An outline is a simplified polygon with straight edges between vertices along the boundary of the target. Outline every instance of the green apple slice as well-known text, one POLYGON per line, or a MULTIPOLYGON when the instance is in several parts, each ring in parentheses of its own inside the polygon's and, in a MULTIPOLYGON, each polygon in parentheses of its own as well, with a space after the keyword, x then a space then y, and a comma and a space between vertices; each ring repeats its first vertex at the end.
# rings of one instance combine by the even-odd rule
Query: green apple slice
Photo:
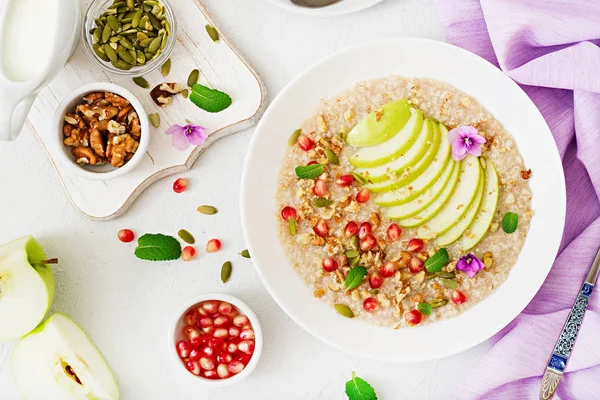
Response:
POLYGON ((19 338, 34 329, 42 320, 51 306, 54 294, 54 276, 51 268, 40 261, 48 259, 42 248, 36 240, 29 235, 4 245, 0 247, 0 342, 19 338))
MULTIPOLYGON (((407 203, 416 198, 433 186, 438 180, 448 165, 451 161, 450 152, 451 148, 448 141, 447 130, 442 124, 439 124, 441 141, 433 160, 429 166, 418 178, 406 185, 392 192, 387 192, 376 197, 374 201, 377 204, 384 207, 389 207, 407 203)), ((440 191, 444 188, 442 185, 438 190, 440 191)), ((450 177, 450 170, 447 176, 450 177)), ((433 192, 434 195, 439 192, 433 192)))
POLYGON ((421 110, 410 108, 412 114, 409 120, 402 128, 399 132, 388 140, 380 144, 372 146, 360 148, 349 158, 350 163, 357 167, 376 167, 387 163, 397 158, 406 152, 415 142, 422 128, 423 122, 423 115, 421 110))
POLYGON ((398 133, 411 117, 411 106, 405 98, 387 103, 377 110, 370 113, 357 124, 348 134, 346 140, 349 145, 356 147, 374 146, 384 142, 398 133))
POLYGON ((421 131, 414 144, 403 154, 394 160, 379 166, 371 168, 357 168, 353 171, 362 176, 368 181, 372 183, 382 182, 390 179, 390 176, 396 175, 398 176, 409 173, 412 168, 421 160, 427 151, 434 143, 434 134, 435 130, 434 125, 430 119, 425 119, 421 131))
POLYGON ((459 181, 454 192, 442 210, 433 218, 424 225, 420 227, 418 237, 423 238, 432 239, 444 233, 456 224, 461 217, 465 214, 469 207, 476 197, 482 172, 480 164, 477 157, 472 156, 468 156, 461 161, 461 171, 459 181))
POLYGON ((112 373, 102 356, 81 328, 65 315, 55 314, 29 334, 21 339, 14 348, 11 357, 11 370, 16 385, 25 400, 48 400, 52 399, 69 400, 91 399, 102 400, 119 400, 119 391, 112 373))
POLYGON ((461 164, 453 161, 453 166, 452 175, 437 198, 427 207, 418 213, 410 217, 398 220, 398 225, 409 228, 421 225, 427 222, 437 215, 444 207, 452 195, 458 183, 461 169, 461 164))
POLYGON ((466 213, 459 219, 455 225, 442 234, 437 237, 437 246, 442 247, 451 244, 460 238, 473 221, 478 211, 483 198, 484 188, 484 174, 481 174, 480 181, 475 199, 469 207, 466 213))
POLYGON ((432 186, 428 188, 425 192, 418 197, 406 203, 390 207, 386 212, 387 216, 392 219, 406 219, 419 213, 435 201, 442 193, 444 189, 454 174, 454 170, 456 169, 456 176, 458 179, 459 164, 451 159, 442 173, 432 186))
POLYGON ((486 158, 482 165, 485 165, 485 180, 484 195, 477 214, 465 233, 464 233, 460 243, 462 249, 466 251, 474 247, 481 240, 488 230, 492 222, 496 210, 499 194, 499 186, 497 173, 494 165, 490 158, 486 158))

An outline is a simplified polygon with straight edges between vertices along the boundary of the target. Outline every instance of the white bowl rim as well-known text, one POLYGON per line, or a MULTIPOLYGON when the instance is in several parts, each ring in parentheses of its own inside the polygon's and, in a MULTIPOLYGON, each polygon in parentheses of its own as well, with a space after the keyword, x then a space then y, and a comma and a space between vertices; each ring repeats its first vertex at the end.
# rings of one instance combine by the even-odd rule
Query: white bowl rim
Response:
POLYGON ((239 382, 248 377, 256 367, 262 354, 263 344, 263 332, 258 318, 252 309, 245 302, 238 298, 228 294, 222 293, 205 293, 185 302, 178 310, 169 326, 168 339, 169 351, 171 358, 177 366, 177 369, 187 376, 190 381, 213 388, 219 388, 229 386, 239 382), (185 367, 176 352, 176 334, 177 326, 187 311, 192 307, 204 301, 210 300, 226 301, 240 310, 243 314, 247 316, 251 323, 255 334, 255 350, 247 366, 238 374, 225 379, 212 380, 196 376, 190 373, 185 367))
POLYGON ((345 0, 328 6, 315 8, 303 7, 295 4, 288 0, 270 0, 272 4, 289 11, 302 15, 318 17, 330 17, 343 15, 361 11, 382 2, 384 0, 345 0))
POLYGON ((56 167, 60 168, 63 167, 80 176, 92 180, 109 180, 123 175, 134 169, 144 156, 149 146, 152 132, 150 130, 147 114, 142 105, 135 95, 123 87, 112 83, 104 82, 94 82, 82 86, 67 94, 57 107, 53 119, 51 127, 56 132, 51 132, 57 140, 55 141, 58 155, 62 162, 56 167), (105 172, 91 172, 79 166, 67 153, 67 147, 63 143, 64 138, 62 131, 64 123, 63 119, 69 105, 78 99, 83 102, 82 97, 86 94, 91 93, 96 91, 109 92, 116 94, 128 100, 133 107, 140 120, 142 134, 141 134, 138 148, 132 158, 123 166, 114 170, 105 172))
MULTIPOLYGON (((501 330, 520 314, 533 298, 545 280, 552 266, 560 245, 566 214, 566 193, 564 175, 561 158, 551 133, 543 117, 535 105, 520 87, 500 70, 482 58, 464 49, 444 42, 420 38, 393 38, 366 42, 344 49, 328 56, 314 64, 291 81, 275 98, 263 116, 256 129, 248 149, 242 177, 241 198, 241 209, 243 228, 249 250, 252 255, 255 268, 266 288, 277 303, 298 325, 317 338, 345 352, 371 359, 396 362, 420 362, 449 356, 468 349, 485 341, 501 330), (282 291, 276 289, 262 265, 277 263, 272 252, 267 257, 256 250, 259 245, 259 231, 248 226, 252 215, 257 218, 257 208, 250 208, 248 199, 257 183, 252 181, 251 174, 258 171, 251 171, 255 153, 264 130, 272 114, 276 114, 280 102, 309 76, 335 60, 358 51, 378 46, 392 46, 397 44, 445 48, 472 63, 477 65, 477 69, 499 81, 522 103, 527 105, 530 119, 535 121, 544 137, 544 149, 554 171, 556 197, 551 200, 556 207, 552 220, 553 228, 536 268, 542 268, 518 299, 513 299, 517 304, 511 304, 511 311, 494 321, 487 321, 486 328, 475 337, 457 344, 442 346, 437 344, 434 349, 421 353, 414 351, 402 355, 392 352, 373 354, 363 346, 355 347, 346 346, 323 334, 323 327, 312 325, 308 319, 299 315, 298 310, 284 301, 282 291)), ((520 264, 518 260, 506 281, 491 295, 458 316, 427 325, 409 329, 403 329, 393 332, 430 332, 435 329, 442 331, 448 327, 453 320, 454 324, 461 323, 466 315, 480 314, 484 303, 488 309, 491 298, 498 298, 500 291, 503 299, 511 281, 511 287, 516 285, 515 271, 520 264)), ((519 257, 521 258, 531 240, 534 221, 537 227, 544 222, 538 217, 533 218, 531 228, 519 257)), ((299 282, 306 287, 305 306, 316 304, 304 282, 299 282)), ((356 326, 338 319, 335 323, 344 327, 348 331, 352 331, 356 326)), ((388 328, 379 328, 363 323, 374 334, 374 329, 392 331, 388 328)), ((293 274, 298 276, 284 257, 285 267, 292 269, 293 274)), ((282 252, 279 243, 274 253, 282 252)), ((305 117, 315 110, 305 110, 305 117)), ((534 193, 534 207, 539 196, 534 193)), ((318 95, 313 107, 318 106, 318 95)), ((488 109, 488 104, 481 102, 488 109)), ((366 328, 360 331, 365 334, 366 328)), ((325 97, 334 95, 328 93, 325 97)), ((326 304, 318 299, 319 303, 326 304)), ((433 78, 437 77, 424 75, 433 78)))

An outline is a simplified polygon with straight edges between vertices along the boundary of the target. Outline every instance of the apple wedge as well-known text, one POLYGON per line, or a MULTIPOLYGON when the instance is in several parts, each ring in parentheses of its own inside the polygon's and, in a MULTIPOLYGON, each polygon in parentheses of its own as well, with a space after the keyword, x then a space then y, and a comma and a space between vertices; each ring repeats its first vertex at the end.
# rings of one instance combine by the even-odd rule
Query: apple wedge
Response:
MULTIPOLYGON (((437 151, 431 163, 426 170, 413 181, 406 185, 392 192, 387 192, 376 197, 374 201, 377 205, 384 207, 389 207, 407 203, 416 198, 433 186, 439 179, 449 163, 452 162, 450 155, 451 148, 447 136, 447 129, 441 124, 439 124, 441 141, 437 151)), ((439 190, 440 192, 443 188, 443 185, 439 190)), ((451 175, 448 173, 447 178, 451 175)), ((432 194, 437 194, 437 191, 432 194)))
POLYGON ((359 148, 349 159, 350 163, 357 167, 376 167, 387 163, 397 158, 406 152, 415 142, 423 126, 423 115, 421 110, 410 108, 412 114, 409 120, 396 135, 392 136, 391 138, 380 144, 372 146, 359 148))
POLYGON ((458 220, 456 224, 449 229, 444 233, 438 236, 436 240, 438 246, 441 247, 451 244, 460 238, 473 221, 478 211, 483 198, 484 188, 484 174, 481 174, 480 181, 475 199, 469 207, 466 213, 458 220))
POLYGON ((78 400, 82 399, 113 400, 119 399, 119 391, 111 370, 101 355, 82 329, 69 318, 61 314, 54 314, 29 334, 21 339, 14 348, 11 357, 11 370, 16 385, 25 400, 78 400))
POLYGON ((442 210, 428 222, 420 227, 418 236, 421 238, 430 239, 434 238, 442 234, 454 226, 467 211, 469 207, 475 199, 479 187, 480 179, 482 173, 480 164, 477 157, 472 156, 468 156, 461 161, 461 169, 459 181, 454 192, 442 210))
POLYGON ((468 250, 474 247, 481 240, 488 230, 492 222, 496 210, 499 194, 499 186, 497 173, 494 165, 490 158, 486 158, 481 164, 486 166, 484 170, 485 178, 485 182, 484 193, 482 201, 476 216, 461 239, 460 245, 463 250, 468 250))
POLYGON ((346 140, 349 145, 356 147, 374 146, 384 142, 398 133, 409 120, 411 116, 411 107, 406 99, 401 99, 384 104, 381 108, 372 112, 365 117, 348 133, 346 140))
POLYGON ((52 303, 54 294, 54 277, 52 269, 47 265, 40 262, 48 258, 39 244, 32 236, 25 236, 0 247, 0 342, 19 338, 33 330, 43 319, 52 303))
MULTIPOLYGON (((439 137, 435 135, 434 123, 429 119, 425 119, 421 131, 414 144, 403 154, 399 157, 385 164, 371 168, 356 168, 354 172, 362 176, 368 181, 372 183, 382 182, 390 179, 391 175, 395 174, 399 176, 411 170, 423 157, 426 153, 434 144, 434 138, 439 137)), ((437 144, 439 147, 439 139, 437 144)))

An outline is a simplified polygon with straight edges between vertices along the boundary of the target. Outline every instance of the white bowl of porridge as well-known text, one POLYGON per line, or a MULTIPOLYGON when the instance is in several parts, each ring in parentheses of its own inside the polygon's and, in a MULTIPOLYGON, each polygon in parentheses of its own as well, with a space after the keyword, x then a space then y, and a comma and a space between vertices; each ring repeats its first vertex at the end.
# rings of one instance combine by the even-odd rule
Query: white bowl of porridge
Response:
POLYGON ((245 235, 258 272, 275 301, 304 329, 333 346, 358 355, 382 360, 414 362, 447 356, 475 346, 501 330, 525 308, 544 281, 556 256, 562 235, 566 206, 564 178, 560 158, 551 134, 541 114, 524 92, 498 69, 470 52, 444 43, 420 39, 392 39, 360 45, 332 55, 297 77, 277 96, 259 124, 248 153, 242 183, 242 211, 245 235))

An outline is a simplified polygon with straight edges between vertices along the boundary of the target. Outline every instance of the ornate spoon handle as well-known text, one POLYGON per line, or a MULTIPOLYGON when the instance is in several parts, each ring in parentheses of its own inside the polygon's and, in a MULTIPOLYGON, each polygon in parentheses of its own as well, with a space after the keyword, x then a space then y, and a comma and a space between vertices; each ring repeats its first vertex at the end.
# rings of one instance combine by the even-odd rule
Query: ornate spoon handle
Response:
POLYGON ((540 400, 548 400, 553 397, 567 365, 570 356, 583 320, 587 305, 600 271, 600 250, 599 250, 574 304, 553 351, 542 379, 542 385, 539 396, 540 400))

